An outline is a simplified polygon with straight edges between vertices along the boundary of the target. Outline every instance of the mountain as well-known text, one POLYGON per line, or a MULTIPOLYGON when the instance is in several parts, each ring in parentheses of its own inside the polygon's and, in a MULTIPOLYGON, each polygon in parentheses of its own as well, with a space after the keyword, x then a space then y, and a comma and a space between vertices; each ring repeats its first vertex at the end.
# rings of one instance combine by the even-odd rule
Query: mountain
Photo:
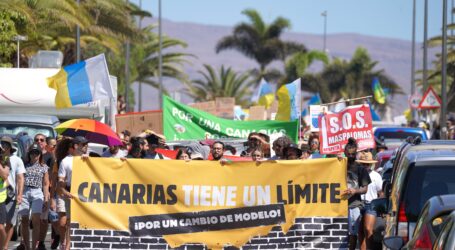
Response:
MULTIPOLYGON (((218 54, 215 51, 215 44, 223 37, 232 33, 232 27, 213 25, 207 25, 185 22, 175 22, 168 20, 163 20, 162 30, 165 35, 185 41, 189 46, 183 50, 187 53, 193 54, 197 58, 190 58, 192 65, 186 65, 184 69, 189 75, 192 80, 200 77, 197 71, 202 69, 202 64, 208 64, 217 68, 222 65, 229 66, 236 70, 240 71, 257 67, 256 63, 252 60, 235 51, 224 51, 218 54)), ((368 50, 372 59, 379 62, 375 69, 382 69, 398 83, 406 94, 410 93, 411 63, 411 41, 349 33, 327 34, 327 48, 331 57, 340 57, 346 59, 350 59, 357 47, 361 46, 368 50)), ((288 32, 283 34, 283 39, 303 43, 310 49, 322 49, 323 35, 288 32)), ((157 109, 159 107, 157 102, 158 98, 157 90, 143 84, 143 110, 157 109)), ((171 94, 177 99, 181 98, 181 102, 188 103, 192 100, 183 94, 184 87, 181 83, 164 78, 163 83, 166 89, 170 90, 171 94)), ((400 115, 407 106, 407 95, 398 95, 393 99, 392 115, 400 115)), ((422 55, 421 44, 416 44, 416 69, 420 69, 422 64, 422 55)), ((153 19, 145 19, 142 25, 148 25, 157 22, 153 19)), ((279 69, 283 67, 282 63, 276 62, 270 65, 279 69)), ((310 67, 310 71, 320 70, 321 65, 310 67)), ((430 62, 436 51, 432 50, 429 56, 430 62)), ((133 84, 133 89, 137 90, 137 84, 133 84)))

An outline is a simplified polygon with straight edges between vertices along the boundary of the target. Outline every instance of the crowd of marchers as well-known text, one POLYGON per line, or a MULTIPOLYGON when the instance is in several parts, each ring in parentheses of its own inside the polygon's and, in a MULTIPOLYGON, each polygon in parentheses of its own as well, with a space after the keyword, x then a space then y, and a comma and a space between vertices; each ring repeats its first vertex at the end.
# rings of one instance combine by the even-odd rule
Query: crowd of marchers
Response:
MULTIPOLYGON (((126 161, 131 158, 162 160, 172 160, 161 153, 159 149, 169 149, 164 136, 149 130, 133 137, 129 131, 122 131, 119 135, 124 145, 108 147, 101 155, 89 150, 87 138, 79 136, 73 138, 65 137, 52 138, 39 134, 35 135, 33 144, 30 145, 24 157, 20 158, 15 155, 12 138, 5 136, 1 138, 0 197, 0 238, 3 249, 7 249, 18 215, 21 220, 21 242, 17 249, 46 249, 45 239, 50 223, 52 231, 50 249, 70 249, 70 201, 74 198, 70 191, 73 157, 81 156, 84 160, 90 157, 112 157, 126 161)), ((382 182, 381 177, 374 169, 374 154, 385 148, 379 142, 376 149, 361 151, 357 151, 357 143, 352 137, 345 146, 343 154, 327 155, 319 153, 319 137, 317 133, 311 135, 306 143, 297 146, 288 136, 282 136, 270 143, 270 137, 264 134, 253 132, 247 137, 244 150, 238 154, 235 148, 222 141, 211 140, 195 141, 185 146, 177 147, 176 160, 206 160, 219 161, 224 165, 233 162, 228 155, 239 155, 244 158, 249 158, 253 161, 282 160, 306 160, 319 158, 336 157, 340 159, 344 157, 348 158, 347 177, 348 189, 342 192, 349 204, 349 232, 350 246, 355 247, 356 242, 360 242, 360 249, 367 249, 373 231, 376 215, 369 205, 371 201, 381 195, 382 182)))

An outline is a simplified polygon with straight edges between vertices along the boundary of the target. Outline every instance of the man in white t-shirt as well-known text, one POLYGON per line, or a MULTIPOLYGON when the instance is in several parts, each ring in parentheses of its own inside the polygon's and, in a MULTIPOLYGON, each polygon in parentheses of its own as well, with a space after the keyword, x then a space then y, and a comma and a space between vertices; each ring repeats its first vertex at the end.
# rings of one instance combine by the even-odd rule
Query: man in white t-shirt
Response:
POLYGON ((24 182, 24 178, 25 168, 22 159, 13 154, 17 151, 12 147, 13 143, 12 138, 8 136, 4 136, 0 138, 1 146, 3 150, 1 154, 2 159, 8 159, 10 164, 10 171, 8 177, 8 184, 15 196, 8 199, 7 197, 6 208, 6 212, 7 214, 5 232, 6 230, 6 240, 3 249, 8 249, 8 244, 13 234, 13 228, 17 221, 17 204, 20 204, 22 201, 22 197, 24 182))
POLYGON ((367 192, 361 196, 364 203, 363 215, 362 224, 359 231, 360 250, 368 249, 372 249, 371 245, 372 241, 373 231, 377 215, 376 211, 372 209, 371 205, 371 201, 378 198, 378 197, 382 196, 382 178, 379 173, 375 172, 373 169, 377 161, 373 159, 372 152, 361 152, 359 155, 359 159, 355 161, 365 167, 370 176, 371 182, 368 186, 367 192))
POLYGON ((76 136, 72 141, 67 155, 60 164, 58 172, 58 189, 62 195, 58 198, 57 205, 57 212, 59 213, 60 221, 60 226, 66 229, 64 234, 65 238, 61 244, 61 249, 70 249, 70 233, 69 229, 70 221, 70 199, 74 198, 70 192, 72 172, 73 162, 73 157, 77 156, 81 156, 83 158, 87 158, 88 144, 88 140, 81 136, 76 136))

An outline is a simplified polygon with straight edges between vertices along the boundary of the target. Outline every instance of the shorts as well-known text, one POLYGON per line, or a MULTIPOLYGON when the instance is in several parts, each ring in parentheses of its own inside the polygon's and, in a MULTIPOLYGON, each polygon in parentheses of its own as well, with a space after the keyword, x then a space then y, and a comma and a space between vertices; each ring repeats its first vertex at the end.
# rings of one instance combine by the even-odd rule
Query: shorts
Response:
POLYGON ((6 209, 6 223, 15 226, 17 222, 17 218, 18 210, 16 206, 17 203, 16 200, 10 200, 10 202, 6 203, 5 207, 6 209))
POLYGON ((6 207, 5 202, 1 202, 3 203, 0 203, 0 224, 5 224, 6 222, 7 216, 6 211, 6 207))
POLYGON ((361 218, 361 214, 359 206, 355 208, 349 208, 348 213, 348 231, 349 235, 356 236, 357 236, 359 228, 361 218))
POLYGON ((362 215, 371 215, 375 217, 377 216, 377 213, 373 208, 371 204, 372 203, 366 203, 365 202, 364 207, 362 210, 362 215))
POLYGON ((22 203, 20 205, 18 214, 22 216, 27 216, 30 214, 30 210, 31 210, 31 214, 41 214, 43 209, 44 196, 41 188, 37 188, 25 187, 22 203))
POLYGON ((66 213, 66 216, 69 217, 70 217, 70 199, 68 198, 64 198, 60 196, 58 196, 57 201, 57 212, 60 213, 66 213))

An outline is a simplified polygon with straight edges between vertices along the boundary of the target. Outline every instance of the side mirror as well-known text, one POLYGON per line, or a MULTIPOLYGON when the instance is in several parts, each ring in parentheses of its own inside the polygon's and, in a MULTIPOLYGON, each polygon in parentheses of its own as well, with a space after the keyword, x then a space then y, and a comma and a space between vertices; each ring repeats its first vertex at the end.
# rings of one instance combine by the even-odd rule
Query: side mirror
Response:
POLYGON ((386 198, 380 198, 372 200, 371 205, 373 210, 375 210, 379 217, 387 213, 388 209, 388 199, 386 198))
POLYGON ((397 250, 401 249, 401 248, 404 244, 404 243, 403 239, 399 236, 393 236, 391 237, 387 237, 383 239, 383 244, 389 249, 393 250, 397 250))

